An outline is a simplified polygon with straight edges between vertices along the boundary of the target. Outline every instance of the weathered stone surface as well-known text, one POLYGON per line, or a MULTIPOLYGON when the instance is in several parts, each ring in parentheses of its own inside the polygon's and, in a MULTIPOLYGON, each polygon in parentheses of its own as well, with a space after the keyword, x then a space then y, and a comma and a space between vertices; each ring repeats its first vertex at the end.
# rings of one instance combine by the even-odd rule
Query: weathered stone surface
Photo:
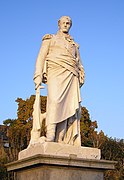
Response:
POLYGON ((53 166, 47 167, 43 166, 45 167, 35 168, 31 168, 33 169, 18 172, 16 175, 17 180, 42 180, 40 179, 45 180, 102 180, 103 178, 103 173, 99 171, 93 171, 86 169, 83 172, 81 168, 77 170, 77 168, 73 168, 69 169, 67 167, 63 167, 56 169, 57 168, 53 166))
POLYGON ((20 160, 7 164, 7 168, 8 172, 13 171, 15 175, 15 180, 42 180, 40 179, 47 180, 103 180, 103 175, 105 170, 114 169, 114 166, 115 162, 102 160, 95 160, 97 159, 92 160, 79 158, 73 156, 73 157, 54 156, 46 155, 36 155, 31 157, 20 160))
POLYGON ((37 57, 34 76, 34 80, 36 93, 36 96, 33 108, 33 125, 31 133, 31 137, 30 144, 39 142, 41 135, 40 131, 42 127, 42 123, 45 117, 46 133, 45 141, 48 142, 59 142, 57 143, 63 142, 66 144, 76 145, 81 145, 80 126, 80 119, 81 113, 80 108, 81 96, 80 89, 84 82, 84 78, 85 74, 81 59, 80 60, 79 46, 70 35, 69 33, 72 23, 72 19, 68 16, 62 16, 58 22, 58 31, 55 35, 47 34, 42 38, 42 44, 39 52, 37 57), (47 99, 46 114, 41 114, 40 99, 40 87, 41 83, 47 83, 47 99))
POLYGON ((31 145, 26 149, 20 152, 19 155, 19 160, 22 159, 33 156, 39 154, 50 155, 54 155, 69 157, 74 156, 74 157, 90 159, 100 159, 101 155, 100 150, 96 148, 82 147, 78 147, 66 144, 57 143, 53 142, 46 142, 42 143, 37 143, 33 145, 31 145))

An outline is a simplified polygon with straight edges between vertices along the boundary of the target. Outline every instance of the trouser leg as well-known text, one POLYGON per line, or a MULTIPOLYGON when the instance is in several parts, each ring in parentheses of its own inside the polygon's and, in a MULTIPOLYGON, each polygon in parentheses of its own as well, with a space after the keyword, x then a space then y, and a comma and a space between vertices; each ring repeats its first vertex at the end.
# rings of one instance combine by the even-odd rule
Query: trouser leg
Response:
POLYGON ((49 124, 47 127, 46 137, 47 137, 46 141, 49 142, 54 142, 55 140, 56 124, 49 124))

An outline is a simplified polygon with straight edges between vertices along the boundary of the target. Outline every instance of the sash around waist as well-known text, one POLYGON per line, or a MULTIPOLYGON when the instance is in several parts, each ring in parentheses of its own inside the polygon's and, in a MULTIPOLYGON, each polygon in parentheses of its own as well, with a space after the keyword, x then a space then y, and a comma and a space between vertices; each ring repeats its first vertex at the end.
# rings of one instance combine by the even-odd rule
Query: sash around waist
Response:
POLYGON ((78 62, 73 58, 67 57, 69 56, 64 56, 63 58, 55 56, 56 57, 51 57, 47 56, 46 60, 48 63, 48 69, 49 67, 53 67, 53 68, 57 65, 61 66, 70 71, 75 75, 78 77, 79 75, 79 69, 78 62))

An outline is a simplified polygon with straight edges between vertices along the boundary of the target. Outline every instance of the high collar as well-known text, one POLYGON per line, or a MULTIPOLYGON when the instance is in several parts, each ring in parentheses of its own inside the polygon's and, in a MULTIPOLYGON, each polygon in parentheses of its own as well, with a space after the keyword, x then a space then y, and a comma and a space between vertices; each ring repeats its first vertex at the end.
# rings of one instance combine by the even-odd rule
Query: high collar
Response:
POLYGON ((62 31, 58 31, 57 34, 58 35, 64 37, 66 38, 64 39, 67 39, 71 41, 74 39, 69 35, 71 34, 60 32, 62 31))

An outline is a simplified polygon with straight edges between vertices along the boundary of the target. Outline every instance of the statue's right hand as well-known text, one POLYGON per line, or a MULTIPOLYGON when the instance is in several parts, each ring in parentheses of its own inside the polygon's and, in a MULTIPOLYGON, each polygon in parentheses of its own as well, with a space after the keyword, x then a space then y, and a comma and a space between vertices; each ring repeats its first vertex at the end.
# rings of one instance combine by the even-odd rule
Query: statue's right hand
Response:
POLYGON ((36 90, 41 84, 41 78, 42 77, 38 76, 34 79, 35 87, 36 90))

